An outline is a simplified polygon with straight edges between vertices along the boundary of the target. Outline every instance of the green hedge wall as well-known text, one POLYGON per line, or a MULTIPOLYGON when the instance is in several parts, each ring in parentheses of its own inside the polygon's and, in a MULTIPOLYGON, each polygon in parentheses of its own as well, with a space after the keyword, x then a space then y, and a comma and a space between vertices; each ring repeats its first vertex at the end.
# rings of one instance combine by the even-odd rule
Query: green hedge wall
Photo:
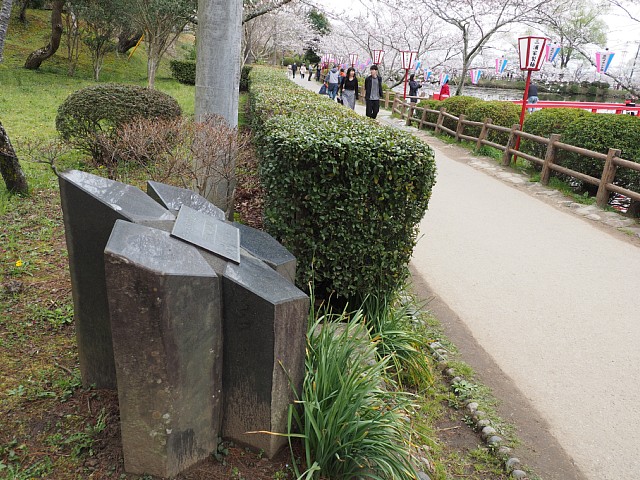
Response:
POLYGON ((302 89, 271 69, 254 67, 250 75, 250 104, 254 136, 261 159, 261 179, 267 195, 265 202, 265 222, 268 231, 286 245, 298 259, 298 284, 305 289, 313 279, 316 294, 322 297, 332 295, 345 300, 360 298, 369 294, 392 291, 402 285, 408 274, 408 265, 416 240, 418 225, 427 207, 435 177, 434 154, 428 146, 412 136, 361 117, 327 98, 302 89))
MULTIPOLYGON (((578 109, 564 108, 557 109, 542 109, 526 115, 523 127, 523 131, 539 136, 548 138, 551 134, 555 133, 563 135, 567 127, 578 119, 590 113, 586 111, 578 109)), ((522 151, 540 158, 544 159, 547 147, 546 145, 528 140, 522 140, 520 147, 522 151)), ((559 159, 563 154, 559 152, 559 159)), ((562 138, 563 142, 566 139, 562 138)))
POLYGON ((196 73, 196 62, 187 60, 170 60, 170 69, 173 77, 179 82, 185 84, 191 85, 195 85, 196 73))
MULTIPOLYGON (((607 114, 599 114, 588 112, 584 115, 580 116, 567 126, 561 138, 561 142, 582 147, 594 151, 606 154, 610 148, 616 148, 621 150, 621 158, 640 163, 640 121, 636 116, 607 114)), ((574 153, 565 152, 558 163, 573 170, 598 178, 602 175, 604 161, 582 156, 574 153)), ((635 191, 640 192, 640 173, 624 168, 618 168, 615 178, 615 184, 635 191)))

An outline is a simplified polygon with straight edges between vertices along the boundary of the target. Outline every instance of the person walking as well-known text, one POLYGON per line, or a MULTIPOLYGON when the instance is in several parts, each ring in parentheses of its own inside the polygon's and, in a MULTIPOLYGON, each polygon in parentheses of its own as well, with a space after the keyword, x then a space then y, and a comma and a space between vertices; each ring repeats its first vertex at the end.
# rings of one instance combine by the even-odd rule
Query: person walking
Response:
POLYGON ((343 105, 347 106, 353 110, 355 109, 355 105, 356 101, 359 97, 359 91, 358 81, 356 77, 355 69, 351 67, 347 71, 344 79, 341 85, 340 91, 340 95, 343 101, 343 105))
POLYGON ((301 68, 300 66, 300 76, 303 81, 305 79, 305 75, 307 72, 307 70, 305 64, 302 64, 301 68))
POLYGON ((378 68, 375 64, 370 67, 370 75, 365 80, 365 90, 366 112, 366 116, 375 120, 379 111, 379 106, 380 100, 383 96, 382 81, 382 77, 378 75, 378 68))
POLYGON ((410 101, 415 104, 418 100, 417 98, 419 89, 422 88, 422 84, 416 81, 415 78, 415 74, 411 74, 409 78, 409 91, 410 101))
POLYGON ((449 80, 447 79, 442 86, 440 92, 440 100, 443 100, 450 97, 450 95, 449 80))
POLYGON ((316 67, 315 78, 318 83, 320 81, 321 73, 321 66, 318 62, 318 64, 316 64, 316 67))
POLYGON ((292 66, 292 75, 294 79, 295 79, 297 68, 298 68, 296 63, 294 62, 292 66))
POLYGON ((328 86, 328 94, 331 99, 335 100, 337 93, 340 80, 339 71, 335 64, 332 69, 328 73, 326 79, 328 86))
MULTIPOLYGON (((538 102, 539 101, 538 92, 538 88, 536 84, 532 83, 529 86, 527 101, 528 104, 534 104, 538 102)), ((531 108, 529 108, 527 112, 532 113, 535 109, 531 108)))

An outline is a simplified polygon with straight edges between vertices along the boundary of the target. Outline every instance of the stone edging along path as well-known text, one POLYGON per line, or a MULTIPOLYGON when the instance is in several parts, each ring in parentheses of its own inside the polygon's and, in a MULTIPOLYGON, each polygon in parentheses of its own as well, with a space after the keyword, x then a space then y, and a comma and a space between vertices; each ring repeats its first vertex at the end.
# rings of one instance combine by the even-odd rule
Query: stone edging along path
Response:
MULTIPOLYGON (((503 444, 503 439, 497 430, 493 427, 485 412, 479 409, 479 404, 471 398, 464 402, 466 408, 474 422, 474 427, 490 449, 497 457, 503 461, 505 471, 509 473, 512 479, 527 479, 527 473, 520 468, 520 460, 516 457, 512 455, 512 449, 503 444)), ((449 378, 449 383, 451 387, 463 380, 463 378, 457 375, 456 371, 448 365, 447 356, 448 353, 441 343, 436 341, 429 344, 429 350, 432 356, 443 370, 445 375, 449 378)))

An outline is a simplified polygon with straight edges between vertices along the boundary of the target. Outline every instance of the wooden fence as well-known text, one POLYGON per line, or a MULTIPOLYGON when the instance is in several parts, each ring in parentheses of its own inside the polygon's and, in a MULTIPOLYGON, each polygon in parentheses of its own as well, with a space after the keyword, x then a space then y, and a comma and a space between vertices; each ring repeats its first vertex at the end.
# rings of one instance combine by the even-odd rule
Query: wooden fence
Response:
POLYGON ((554 133, 548 138, 537 136, 520 131, 519 125, 515 124, 510 128, 491 124, 492 120, 488 118, 481 122, 467 120, 464 115, 457 117, 446 112, 445 107, 435 110, 419 107, 414 103, 403 101, 400 95, 395 95, 392 104, 392 113, 399 114, 402 119, 406 119, 407 126, 417 123, 419 130, 428 127, 433 128, 436 133, 444 132, 454 137, 459 142, 463 140, 475 142, 477 150, 484 145, 503 151, 502 165, 509 166, 512 157, 519 157, 542 167, 540 183, 548 185, 551 172, 557 172, 598 187, 596 198, 598 207, 606 207, 610 193, 614 192, 626 196, 636 202, 640 202, 640 193, 620 187, 614 184, 616 174, 618 167, 627 168, 640 173, 640 164, 620 158, 620 150, 610 148, 607 154, 596 152, 560 142, 560 135, 554 133), (587 157, 604 161, 601 178, 596 178, 556 164, 557 153, 560 149, 587 157), (544 158, 539 158, 515 149, 521 138, 547 146, 544 158), (509 134, 507 144, 503 145, 486 140, 490 131, 495 131, 509 134), (464 129, 468 126, 480 127, 479 137, 464 134, 464 129), (452 130, 443 124, 445 117, 456 122, 456 129, 452 130), (437 122, 431 122, 426 120, 427 114, 437 115, 437 122))

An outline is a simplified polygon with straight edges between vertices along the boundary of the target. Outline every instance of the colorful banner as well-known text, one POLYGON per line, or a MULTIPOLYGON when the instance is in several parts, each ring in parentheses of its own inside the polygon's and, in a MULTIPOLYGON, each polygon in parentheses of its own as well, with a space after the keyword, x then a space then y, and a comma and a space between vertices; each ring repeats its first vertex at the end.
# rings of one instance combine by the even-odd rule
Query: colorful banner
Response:
POLYGON ((441 86, 449 80, 449 75, 445 73, 441 73, 439 78, 439 82, 441 86))
POLYGON ((561 50, 561 46, 556 44, 552 44, 545 47, 547 60, 548 62, 552 62, 554 61, 561 50))
POLYGON ((468 71, 470 72, 471 82, 473 85, 477 85, 480 78, 483 72, 482 70, 478 69, 472 69, 468 71))
POLYGON ((420 68, 421 64, 421 60, 416 60, 415 63, 414 67, 414 71, 417 72, 420 68))
POLYGON ((598 73, 607 73, 612 60, 614 56, 613 52, 606 51, 604 52, 596 52, 596 68, 598 73))
POLYGON ((433 72, 430 70, 426 68, 423 68, 424 82, 428 81, 431 76, 433 72))
POLYGON ((496 61, 496 74, 502 74, 504 71, 508 63, 508 60, 504 58, 497 58, 496 61))

